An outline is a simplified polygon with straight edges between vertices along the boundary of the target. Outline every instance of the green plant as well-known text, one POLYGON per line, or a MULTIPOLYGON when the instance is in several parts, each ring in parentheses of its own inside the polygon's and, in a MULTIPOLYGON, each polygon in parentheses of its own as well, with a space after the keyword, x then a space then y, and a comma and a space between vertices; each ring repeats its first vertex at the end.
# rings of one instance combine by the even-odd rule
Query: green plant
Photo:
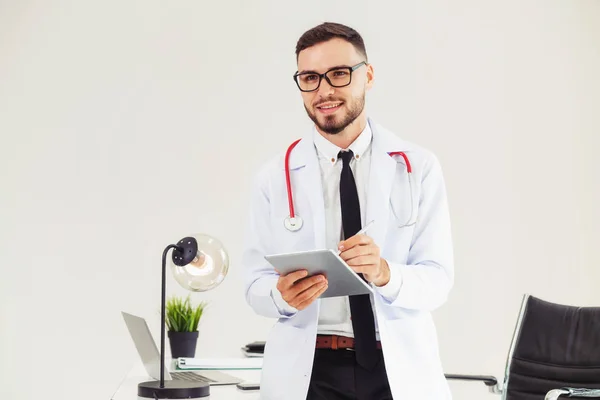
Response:
POLYGON ((202 302, 194 307, 192 306, 189 295, 185 300, 178 297, 172 297, 167 300, 166 305, 166 324, 169 331, 182 332, 194 332, 198 330, 198 324, 206 306, 206 302, 202 302))

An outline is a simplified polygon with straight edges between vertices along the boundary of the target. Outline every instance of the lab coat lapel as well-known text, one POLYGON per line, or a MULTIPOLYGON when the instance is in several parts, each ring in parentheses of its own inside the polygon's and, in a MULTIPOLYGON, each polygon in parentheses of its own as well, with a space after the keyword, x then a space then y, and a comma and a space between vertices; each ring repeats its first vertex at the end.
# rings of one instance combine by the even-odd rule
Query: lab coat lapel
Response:
POLYGON ((373 134, 371 160, 367 198, 366 223, 373 220, 374 224, 365 234, 370 236, 379 247, 383 247, 387 231, 390 207, 390 196, 396 172, 397 163, 388 153, 397 149, 390 149, 390 144, 385 132, 369 119, 369 123, 373 134))
POLYGON ((291 180, 297 183, 292 185, 298 189, 294 191, 294 200, 300 196, 306 197, 310 203, 311 210, 300 215, 304 220, 305 225, 309 225, 307 219, 312 219, 312 223, 314 231, 315 248, 320 249, 324 249, 326 245, 325 229, 326 231, 322 180, 318 158, 312 135, 308 134, 300 141, 292 153, 290 157, 291 180))

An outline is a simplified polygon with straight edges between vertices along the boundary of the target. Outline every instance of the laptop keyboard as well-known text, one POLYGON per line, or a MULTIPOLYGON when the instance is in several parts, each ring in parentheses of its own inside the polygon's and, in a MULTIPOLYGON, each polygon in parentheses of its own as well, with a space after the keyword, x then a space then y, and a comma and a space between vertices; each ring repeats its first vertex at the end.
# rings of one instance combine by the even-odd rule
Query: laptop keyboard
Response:
POLYGON ((181 380, 198 382, 202 382, 209 383, 214 382, 213 380, 193 372, 171 372, 170 374, 174 380, 181 380))

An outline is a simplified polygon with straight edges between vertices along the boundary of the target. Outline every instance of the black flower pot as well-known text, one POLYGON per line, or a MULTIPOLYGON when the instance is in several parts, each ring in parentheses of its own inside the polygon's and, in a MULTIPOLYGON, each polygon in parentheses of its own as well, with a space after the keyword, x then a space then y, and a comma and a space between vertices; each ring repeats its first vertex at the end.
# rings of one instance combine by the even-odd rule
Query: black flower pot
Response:
POLYGON ((186 357, 191 358, 195 357, 196 346, 199 334, 199 331, 191 332, 182 332, 168 331, 168 335, 171 349, 172 358, 186 357))

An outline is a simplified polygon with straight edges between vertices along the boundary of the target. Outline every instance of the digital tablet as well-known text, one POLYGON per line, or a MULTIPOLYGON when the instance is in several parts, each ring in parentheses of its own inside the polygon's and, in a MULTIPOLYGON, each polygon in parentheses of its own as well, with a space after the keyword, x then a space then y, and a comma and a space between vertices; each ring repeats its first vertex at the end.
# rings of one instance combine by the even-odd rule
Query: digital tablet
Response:
POLYGON ((334 250, 329 249, 327 250, 315 250, 283 254, 266 255, 265 258, 281 275, 285 275, 291 272, 303 269, 308 271, 308 277, 317 274, 322 274, 328 278, 328 289, 318 297, 325 298, 364 294, 369 294, 374 291, 367 283, 344 262, 334 250))

